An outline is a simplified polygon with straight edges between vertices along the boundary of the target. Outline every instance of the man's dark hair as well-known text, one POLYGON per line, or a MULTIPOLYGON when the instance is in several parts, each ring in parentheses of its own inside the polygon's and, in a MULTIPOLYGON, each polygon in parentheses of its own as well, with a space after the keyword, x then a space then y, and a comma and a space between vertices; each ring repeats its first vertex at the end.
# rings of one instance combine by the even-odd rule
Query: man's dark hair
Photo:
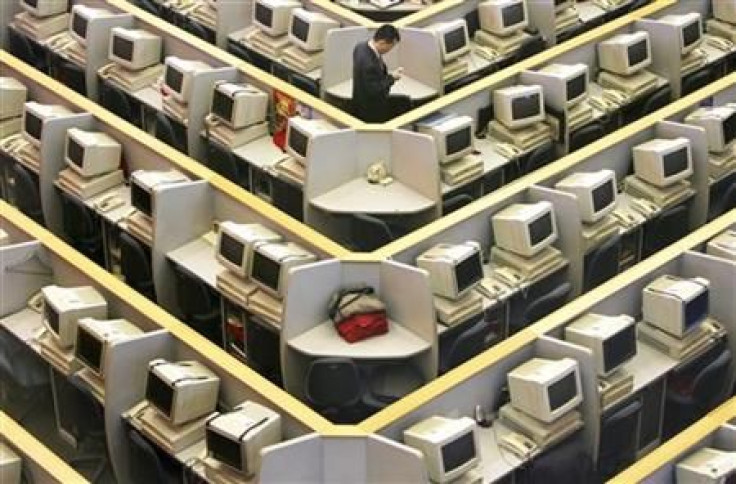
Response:
POLYGON ((400 41, 400 35, 398 30, 392 25, 388 24, 384 24, 379 27, 375 32, 373 38, 374 41, 378 41, 382 40, 387 41, 392 43, 396 43, 400 41))

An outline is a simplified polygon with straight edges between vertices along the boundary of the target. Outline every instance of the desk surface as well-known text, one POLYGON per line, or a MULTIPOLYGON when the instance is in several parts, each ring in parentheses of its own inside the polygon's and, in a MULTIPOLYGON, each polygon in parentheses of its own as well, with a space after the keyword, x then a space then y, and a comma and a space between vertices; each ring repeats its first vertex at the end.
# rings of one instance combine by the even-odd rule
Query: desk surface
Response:
POLYGON ((121 184, 102 193, 83 201, 86 206, 93 210, 108 222, 114 225, 127 217, 133 209, 130 196, 130 186, 125 184, 121 184), (120 206, 111 210, 104 212, 96 207, 96 203, 101 199, 110 195, 116 196, 122 199, 124 203, 120 206))
POLYGON ((698 47, 707 55, 706 65, 709 65, 718 62, 727 56, 731 54, 736 51, 736 46, 729 51, 724 51, 717 48, 707 43, 706 40, 709 37, 718 37, 712 34, 704 33, 703 36, 703 40, 698 47))
POLYGON ((483 475, 483 482, 494 482, 515 470, 525 462, 515 455, 499 447, 498 442, 504 435, 513 432, 500 421, 500 420, 496 420, 492 426, 488 428, 477 427, 479 434, 481 462, 477 470, 483 475))
MULTIPOLYGON (((422 101, 433 97, 439 94, 436 90, 404 74, 399 80, 394 83, 389 94, 402 95, 408 95, 413 101, 422 101)), ((349 100, 352 99, 352 91, 353 81, 352 78, 325 89, 327 93, 341 99, 349 100)))
POLYGON ((45 328, 43 324, 43 320, 42 315, 28 308, 24 308, 16 312, 6 316, 0 320, 0 325, 6 329, 20 341, 26 344, 38 352, 40 351, 38 344, 38 338, 40 334, 45 328))
POLYGON ((130 94, 133 98, 155 111, 159 112, 163 112, 163 97, 159 89, 155 88, 152 84, 130 94))
POLYGON ((271 136, 264 136, 246 144, 233 149, 233 153, 239 158, 261 169, 266 169, 272 167, 278 162, 288 157, 279 147, 274 144, 271 136))
POLYGON ((363 177, 352 180, 310 200, 312 205, 328 212, 335 213, 366 213, 382 215, 417 213, 434 207, 438 203, 422 195, 397 180, 388 185, 374 184, 368 183, 363 177))
POLYGON ((342 357, 360 359, 397 359, 410 357, 429 349, 431 345, 400 324, 390 321, 388 333, 372 337, 352 344, 345 341, 337 332, 332 321, 328 320, 298 336, 288 341, 289 346, 299 352, 314 357, 342 357))
POLYGON ((212 288, 216 288, 216 275, 225 269, 217 262, 215 255, 215 247, 210 239, 211 235, 205 235, 194 240, 168 253, 167 258, 203 280, 206 284, 212 288))

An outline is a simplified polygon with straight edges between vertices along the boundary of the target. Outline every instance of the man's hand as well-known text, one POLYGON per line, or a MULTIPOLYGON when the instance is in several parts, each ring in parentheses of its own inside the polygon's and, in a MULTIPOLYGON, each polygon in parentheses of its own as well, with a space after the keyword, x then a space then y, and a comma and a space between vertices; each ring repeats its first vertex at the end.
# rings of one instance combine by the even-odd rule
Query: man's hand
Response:
POLYGON ((391 72, 391 76, 395 79, 393 80, 398 80, 402 77, 403 71, 404 70, 403 67, 398 67, 398 68, 391 72))

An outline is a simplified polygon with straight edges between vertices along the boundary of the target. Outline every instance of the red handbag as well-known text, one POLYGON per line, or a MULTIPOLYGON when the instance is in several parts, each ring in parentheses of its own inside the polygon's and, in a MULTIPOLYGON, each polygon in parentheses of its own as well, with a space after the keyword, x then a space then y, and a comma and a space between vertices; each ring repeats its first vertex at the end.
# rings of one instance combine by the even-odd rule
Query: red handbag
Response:
POLYGON ((357 314, 349 317, 336 324, 336 329, 342 338, 348 342, 353 343, 373 336, 388 333, 388 323, 385 311, 377 312, 357 314))

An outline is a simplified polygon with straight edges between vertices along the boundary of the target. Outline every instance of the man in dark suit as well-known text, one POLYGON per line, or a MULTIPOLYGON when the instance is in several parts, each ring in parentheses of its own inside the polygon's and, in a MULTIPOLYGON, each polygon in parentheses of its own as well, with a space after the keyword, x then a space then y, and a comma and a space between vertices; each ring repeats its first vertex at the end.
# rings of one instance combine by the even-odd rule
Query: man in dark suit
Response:
POLYGON ((398 31, 393 25, 384 25, 378 28, 370 40, 358 43, 353 50, 353 82, 352 103, 354 115, 367 122, 377 123, 386 121, 388 117, 388 100, 390 88, 401 76, 402 67, 391 73, 388 72, 382 56, 390 51, 401 39, 398 31))

